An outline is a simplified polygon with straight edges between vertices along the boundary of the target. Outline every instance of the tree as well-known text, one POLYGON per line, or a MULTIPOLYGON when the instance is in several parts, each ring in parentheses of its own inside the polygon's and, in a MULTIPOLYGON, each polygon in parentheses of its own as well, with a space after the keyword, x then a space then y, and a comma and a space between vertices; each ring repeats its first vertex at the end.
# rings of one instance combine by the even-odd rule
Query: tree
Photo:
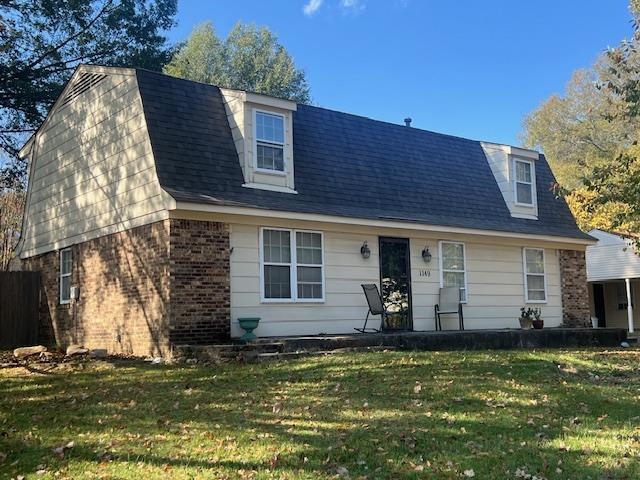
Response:
POLYGON ((609 160, 614 157, 619 148, 630 144, 630 133, 634 127, 631 122, 621 119, 611 120, 612 113, 615 109, 614 99, 607 95, 607 92, 598 87, 599 81, 598 69, 603 68, 601 61, 595 69, 576 71, 567 85, 564 96, 553 95, 534 111, 525 118, 522 139, 527 148, 540 148, 547 157, 560 184, 565 188, 574 189, 582 185, 581 177, 584 165, 591 165, 609 160))
POLYGON ((15 255, 15 249, 19 240, 20 235, 25 196, 24 192, 7 190, 5 191, 0 190, 0 271, 4 271, 8 270, 11 262, 15 255))
MULTIPOLYGON (((587 171, 584 180, 586 188, 595 195, 592 204, 596 207, 614 203, 626 206, 612 216, 613 228, 636 233, 640 231, 640 160, 639 131, 636 127, 631 133, 631 142, 619 151, 616 157, 607 162, 595 166, 587 171)), ((617 107, 613 109, 609 117, 609 122, 638 122, 640 118, 640 0, 631 0, 630 8, 633 18, 634 33, 632 39, 623 41, 617 48, 611 49, 606 53, 607 67, 602 73, 600 86, 617 107)))
POLYGON ((236 24, 225 41, 219 40, 211 23, 206 23, 195 28, 187 41, 180 47, 163 71, 170 75, 220 86, 262 93, 307 104, 310 100, 309 88, 304 72, 296 67, 292 57, 278 41, 276 36, 266 28, 261 28, 251 25, 236 24))
POLYGON ((42 121, 47 111, 58 96, 73 70, 81 63, 134 66, 160 70, 170 55, 165 38, 160 32, 173 26, 178 0, 41 0, 0 0, 0 153, 5 159, 0 161, 0 184, 15 183, 25 174, 25 168, 17 160, 18 148, 42 121))
POLYGON ((585 230, 596 228, 611 230, 621 227, 614 220, 629 209, 627 204, 619 199, 609 198, 605 201, 603 197, 587 187, 586 174, 610 164, 621 151, 631 146, 638 127, 638 119, 617 115, 624 108, 622 99, 608 89, 602 88, 603 79, 610 68, 609 58, 605 54, 591 69, 575 71, 563 95, 553 95, 525 119, 522 140, 526 147, 540 149, 544 152, 553 170, 562 192, 580 227, 585 230))

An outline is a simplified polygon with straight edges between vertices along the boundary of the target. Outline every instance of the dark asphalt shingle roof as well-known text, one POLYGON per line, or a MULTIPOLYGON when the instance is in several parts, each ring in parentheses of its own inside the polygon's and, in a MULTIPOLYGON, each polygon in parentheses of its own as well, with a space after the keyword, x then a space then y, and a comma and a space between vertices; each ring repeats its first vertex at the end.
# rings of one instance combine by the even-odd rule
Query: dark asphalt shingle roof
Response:
POLYGON ((299 105, 293 117, 295 186, 298 195, 242 187, 243 176, 227 119, 221 94, 217 87, 141 70, 136 70, 159 180, 162 187, 178 201, 242 206, 292 212, 313 213, 372 219, 398 220, 445 226, 591 239, 578 229, 565 201, 555 198, 549 187, 555 180, 544 157, 536 161, 538 220, 512 218, 488 164, 480 142, 387 123, 307 105, 299 105))

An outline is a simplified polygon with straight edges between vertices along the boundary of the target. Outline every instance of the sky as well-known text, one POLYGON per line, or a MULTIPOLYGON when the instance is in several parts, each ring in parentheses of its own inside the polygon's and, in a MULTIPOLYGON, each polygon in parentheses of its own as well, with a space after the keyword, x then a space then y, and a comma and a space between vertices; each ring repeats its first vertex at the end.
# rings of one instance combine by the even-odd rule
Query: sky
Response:
POLYGON ((251 23, 269 28, 305 72, 310 85, 313 105, 399 124, 408 116, 413 119, 413 127, 479 140, 518 145, 523 119, 553 93, 561 95, 574 70, 591 66, 600 54, 633 34, 627 0, 257 0, 210 1, 178 0, 178 26, 168 34, 172 42, 185 40, 196 25, 211 20, 219 36, 225 37, 236 22, 251 23))

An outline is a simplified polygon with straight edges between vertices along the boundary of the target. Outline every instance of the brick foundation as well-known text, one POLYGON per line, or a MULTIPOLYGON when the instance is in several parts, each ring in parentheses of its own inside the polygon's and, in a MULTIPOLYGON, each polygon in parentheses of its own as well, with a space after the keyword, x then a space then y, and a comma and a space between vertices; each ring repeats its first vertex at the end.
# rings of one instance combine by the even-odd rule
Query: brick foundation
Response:
POLYGON ((59 252, 55 251, 27 259, 24 263, 26 269, 42 271, 41 315, 42 341, 63 348, 71 344, 80 344, 90 348, 107 348, 110 352, 140 355, 167 355, 169 351, 168 335, 169 273, 168 243, 169 235, 169 221, 163 221, 92 240, 71 246, 73 258, 72 285, 80 286, 80 299, 67 304, 59 304, 59 252))
POLYGON ((559 258, 563 315, 563 325, 571 327, 581 327, 591 325, 586 270, 585 252, 573 250, 559 250, 559 258))
POLYGON ((206 344, 229 339, 230 335, 230 255, 229 228, 228 224, 203 221, 172 219, 170 225, 170 271, 171 317, 169 337, 172 344, 206 344))

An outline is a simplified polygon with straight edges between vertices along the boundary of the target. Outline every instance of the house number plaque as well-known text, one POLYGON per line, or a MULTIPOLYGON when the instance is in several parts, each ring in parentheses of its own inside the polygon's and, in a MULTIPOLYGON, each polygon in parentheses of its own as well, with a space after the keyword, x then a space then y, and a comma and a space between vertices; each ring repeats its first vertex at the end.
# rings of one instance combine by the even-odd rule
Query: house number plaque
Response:
POLYGON ((419 276, 422 277, 430 277, 431 275, 431 271, 427 269, 419 269, 419 276))

